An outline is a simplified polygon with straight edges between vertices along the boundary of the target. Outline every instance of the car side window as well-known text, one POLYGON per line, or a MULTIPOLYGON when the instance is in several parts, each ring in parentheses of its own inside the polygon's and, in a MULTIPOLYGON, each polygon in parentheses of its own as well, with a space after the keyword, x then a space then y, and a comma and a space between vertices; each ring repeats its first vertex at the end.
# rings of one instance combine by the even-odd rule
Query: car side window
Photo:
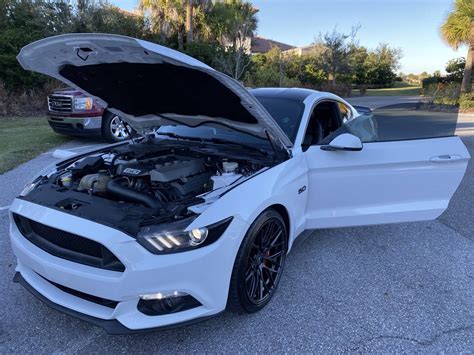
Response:
POLYGON ((339 108, 337 103, 332 101, 324 101, 317 104, 314 108, 310 117, 303 141, 302 145, 304 150, 313 145, 325 144, 324 141, 341 127, 341 120, 339 108))
POLYGON ((338 106, 343 123, 339 129, 328 136, 323 140, 322 144, 329 144, 332 139, 343 133, 350 133, 360 138, 363 143, 366 143, 378 141, 377 122, 372 112, 360 114, 354 117, 351 109, 346 105, 338 102, 338 106))

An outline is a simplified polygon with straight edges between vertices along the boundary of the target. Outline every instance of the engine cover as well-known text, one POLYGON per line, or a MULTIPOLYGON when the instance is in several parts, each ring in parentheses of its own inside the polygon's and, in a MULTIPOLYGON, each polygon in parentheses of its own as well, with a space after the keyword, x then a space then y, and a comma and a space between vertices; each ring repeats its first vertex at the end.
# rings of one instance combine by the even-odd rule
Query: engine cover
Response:
POLYGON ((186 157, 182 157, 176 156, 174 161, 167 161, 163 163, 156 164, 154 169, 150 171, 150 178, 152 182, 161 182, 159 183, 170 182, 185 177, 191 176, 199 173, 203 171, 204 165, 203 159, 198 159, 186 157))
POLYGON ((123 163, 118 165, 117 170, 117 175, 131 177, 142 177, 148 175, 149 175, 150 171, 154 168, 154 164, 134 163, 123 163))

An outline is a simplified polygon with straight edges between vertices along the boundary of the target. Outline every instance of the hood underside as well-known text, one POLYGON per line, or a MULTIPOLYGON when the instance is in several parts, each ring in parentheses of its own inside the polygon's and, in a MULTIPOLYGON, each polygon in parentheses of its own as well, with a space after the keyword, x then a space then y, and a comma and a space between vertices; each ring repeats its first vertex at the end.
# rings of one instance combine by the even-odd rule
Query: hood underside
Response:
POLYGON ((182 124, 193 127, 205 124, 218 127, 225 127, 264 138, 269 134, 279 140, 284 146, 292 147, 291 141, 255 97, 246 90, 239 82, 193 58, 165 47, 132 38, 106 34, 70 34, 47 38, 28 45, 21 50, 18 59, 23 68, 48 75, 57 79, 92 96, 111 111, 119 115, 136 130, 142 132, 164 125, 182 124))

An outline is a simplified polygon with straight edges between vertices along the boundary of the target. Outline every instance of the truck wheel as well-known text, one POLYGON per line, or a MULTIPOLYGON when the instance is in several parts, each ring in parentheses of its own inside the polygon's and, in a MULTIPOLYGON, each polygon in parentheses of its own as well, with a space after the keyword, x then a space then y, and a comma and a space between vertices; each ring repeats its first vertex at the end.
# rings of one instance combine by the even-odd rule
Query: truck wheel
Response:
POLYGON ((132 128, 126 123, 122 121, 120 117, 110 112, 106 111, 103 116, 102 121, 102 135, 104 139, 111 143, 118 142, 130 139, 129 131, 133 134, 132 128))

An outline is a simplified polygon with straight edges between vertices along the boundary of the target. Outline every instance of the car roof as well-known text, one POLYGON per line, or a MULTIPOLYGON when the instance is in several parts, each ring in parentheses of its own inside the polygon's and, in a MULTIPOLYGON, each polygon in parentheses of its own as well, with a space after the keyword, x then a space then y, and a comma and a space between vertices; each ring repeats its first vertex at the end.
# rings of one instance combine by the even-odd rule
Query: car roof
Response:
POLYGON ((350 106, 350 104, 340 97, 332 93, 303 88, 280 88, 257 88, 248 90, 256 97, 269 97, 274 98, 289 99, 299 101, 306 104, 322 99, 326 99, 342 101, 350 106))
POLYGON ((290 99, 299 101, 303 102, 307 97, 318 92, 314 90, 302 88, 258 88, 254 89, 249 90, 254 96, 259 97, 273 97, 285 99, 290 99))

